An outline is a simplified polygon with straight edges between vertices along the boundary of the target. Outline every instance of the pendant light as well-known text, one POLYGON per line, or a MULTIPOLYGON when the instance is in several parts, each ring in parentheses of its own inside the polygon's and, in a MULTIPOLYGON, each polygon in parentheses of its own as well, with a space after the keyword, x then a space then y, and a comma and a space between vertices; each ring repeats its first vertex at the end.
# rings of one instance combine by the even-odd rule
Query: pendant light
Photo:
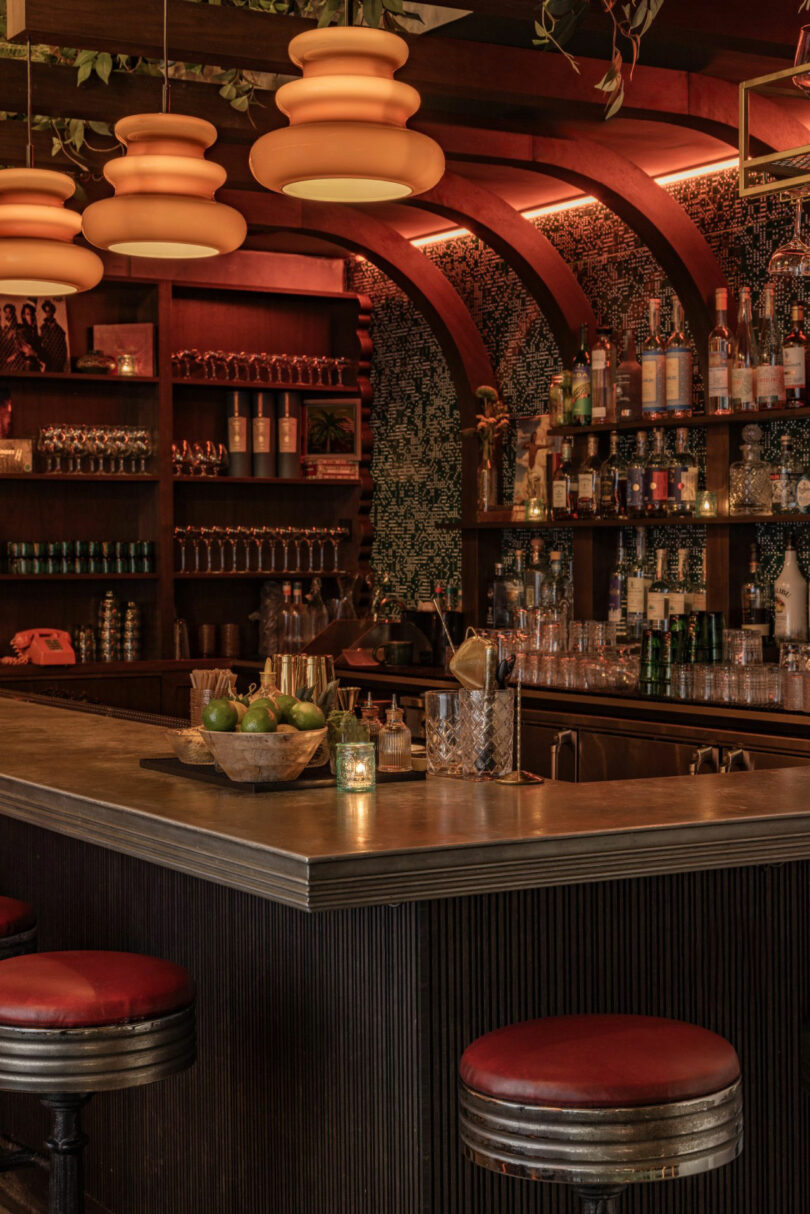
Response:
POLYGON ((81 217, 77 212, 66 210, 63 203, 75 192, 75 184, 67 174, 52 170, 34 169, 33 164, 31 85, 31 50, 29 41, 27 47, 27 136, 25 169, 0 169, 0 295, 28 297, 69 295, 95 287, 103 275, 103 263, 94 252, 72 243, 81 228, 81 217))
POLYGON ((251 148, 250 165, 254 177, 268 189, 300 198, 330 202, 363 203, 400 199, 425 192, 438 182, 444 171, 444 155, 438 144, 427 136, 407 128, 406 121, 421 105, 418 90, 393 78, 409 57, 407 44, 401 37, 387 31, 352 25, 347 4, 347 24, 308 31, 293 38, 287 50, 293 62, 302 69, 303 76, 278 88, 275 102, 290 121, 290 126, 262 135, 251 148))
POLYGON ((214 195, 227 179, 224 168, 205 159, 205 152, 217 139, 216 127, 203 119, 169 113, 167 0, 163 4, 163 88, 162 113, 132 115, 115 123, 115 135, 126 148, 126 155, 106 163, 103 174, 115 189, 115 196, 92 203, 84 212, 83 229, 87 240, 98 247, 123 255, 154 258, 197 259, 230 252, 242 245, 247 233, 247 224, 238 210, 216 201, 214 195))

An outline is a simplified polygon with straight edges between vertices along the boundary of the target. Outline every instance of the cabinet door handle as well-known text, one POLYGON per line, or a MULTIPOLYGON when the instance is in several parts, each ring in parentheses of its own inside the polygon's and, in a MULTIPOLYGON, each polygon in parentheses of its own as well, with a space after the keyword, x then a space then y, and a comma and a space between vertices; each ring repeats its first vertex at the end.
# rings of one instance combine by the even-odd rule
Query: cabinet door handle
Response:
POLYGON ((719 757, 718 748, 710 745, 704 745, 694 749, 689 768, 689 774, 694 775, 702 774, 706 772, 717 773, 719 769, 719 757))
POLYGON ((735 771, 750 771, 754 769, 754 761, 749 752, 739 745, 726 751, 725 756, 720 768, 721 773, 726 774, 735 771))
POLYGON ((579 765, 578 732, 566 729, 558 732, 555 736, 551 746, 551 780, 559 780, 559 763, 561 751, 565 748, 571 748, 573 759, 573 782, 579 782, 579 765))

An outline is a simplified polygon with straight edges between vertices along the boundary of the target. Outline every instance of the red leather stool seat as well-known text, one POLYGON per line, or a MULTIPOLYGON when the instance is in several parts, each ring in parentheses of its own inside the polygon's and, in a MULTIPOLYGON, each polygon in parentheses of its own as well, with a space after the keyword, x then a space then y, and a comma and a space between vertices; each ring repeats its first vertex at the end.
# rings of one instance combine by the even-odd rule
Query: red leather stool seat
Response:
POLYGON ((459 1076, 470 1089, 515 1104, 560 1106, 574 1108, 619 1108, 689 1100, 722 1091, 740 1078, 740 1064, 733 1046, 717 1034, 692 1024, 661 1018, 630 1015, 575 1015, 526 1021, 497 1030, 474 1041, 462 1055, 459 1076))
POLYGON ((171 962, 137 954, 102 951, 68 951, 24 955, 0 962, 0 1025, 44 1029, 58 1029, 120 1024, 164 1016, 189 1007, 194 999, 194 983, 185 970, 171 962))
POLYGON ((31 930, 35 925, 35 916, 32 907, 27 903, 8 897, 0 896, 0 939, 31 930))

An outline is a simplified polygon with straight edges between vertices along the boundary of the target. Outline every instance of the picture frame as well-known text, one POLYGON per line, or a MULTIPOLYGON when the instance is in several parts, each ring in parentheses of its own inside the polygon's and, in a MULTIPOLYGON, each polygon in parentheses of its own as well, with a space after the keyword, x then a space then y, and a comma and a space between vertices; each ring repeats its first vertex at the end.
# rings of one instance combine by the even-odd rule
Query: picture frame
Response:
POLYGON ((361 404, 359 399, 341 397, 329 398, 305 399, 303 403, 302 453, 305 458, 321 461, 359 461, 361 452, 360 416, 361 404))
POLYGON ((134 359, 134 370, 125 372, 127 374, 150 377, 154 375, 154 325, 150 323, 122 323, 120 324, 97 324, 92 327, 92 339, 93 349, 114 358, 117 366, 120 355, 132 355, 134 359))
POLYGON ((0 379, 4 373, 32 372, 47 373, 65 373, 70 371, 70 344, 65 299, 46 296, 26 298, 0 295, 0 379))
POLYGON ((550 414, 538 414, 533 416, 518 418, 516 424, 515 459, 515 469, 513 493, 513 505, 520 506, 532 499, 548 500, 547 458, 553 449, 553 439, 549 436, 550 414))

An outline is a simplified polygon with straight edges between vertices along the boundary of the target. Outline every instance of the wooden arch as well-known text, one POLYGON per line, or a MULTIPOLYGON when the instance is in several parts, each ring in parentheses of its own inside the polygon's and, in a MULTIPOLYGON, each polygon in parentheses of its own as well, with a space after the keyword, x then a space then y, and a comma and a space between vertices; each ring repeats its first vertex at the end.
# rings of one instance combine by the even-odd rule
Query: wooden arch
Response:
POLYGON ((414 199, 412 205, 461 223, 496 251, 518 275, 545 314, 563 360, 569 361, 576 352, 578 327, 583 323, 592 328, 595 322, 592 308, 576 277, 551 242, 517 211, 493 191, 449 170, 434 189, 414 199))

